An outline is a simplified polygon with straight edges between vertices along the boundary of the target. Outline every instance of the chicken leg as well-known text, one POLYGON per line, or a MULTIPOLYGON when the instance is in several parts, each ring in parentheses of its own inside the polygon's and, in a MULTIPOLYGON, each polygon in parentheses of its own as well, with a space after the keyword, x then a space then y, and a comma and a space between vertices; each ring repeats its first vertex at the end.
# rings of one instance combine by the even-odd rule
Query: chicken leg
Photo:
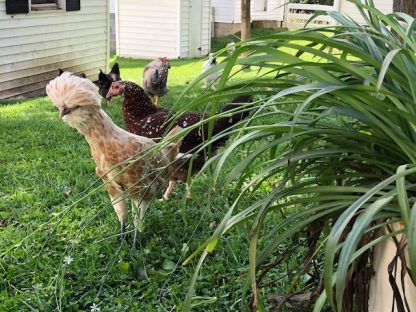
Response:
POLYGON ((169 200, 173 189, 176 184, 176 181, 175 180, 171 180, 170 182, 169 180, 169 184, 168 187, 165 192, 163 196, 163 200, 169 200))
POLYGON ((147 201, 143 200, 140 201, 136 199, 132 199, 132 203, 134 216, 134 222, 133 220, 134 226, 134 231, 133 246, 136 247, 137 245, 137 240, 139 232, 143 232, 143 222, 144 216, 149 204, 147 201), (140 210, 138 209, 140 206, 140 210))
POLYGON ((106 184, 106 188, 109 194, 111 201, 111 202, 119 220, 120 224, 121 234, 125 234, 125 225, 127 217, 128 211, 125 199, 123 197, 123 193, 122 189, 113 183, 109 183, 111 184, 106 184))

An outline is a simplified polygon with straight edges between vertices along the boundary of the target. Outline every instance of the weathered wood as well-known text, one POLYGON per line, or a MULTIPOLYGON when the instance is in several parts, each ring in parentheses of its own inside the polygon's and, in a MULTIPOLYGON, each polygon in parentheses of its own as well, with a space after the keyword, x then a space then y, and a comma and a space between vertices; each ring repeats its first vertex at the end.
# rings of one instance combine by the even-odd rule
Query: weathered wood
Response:
POLYGON ((416 17, 416 1, 414 0, 394 0, 393 3, 393 11, 396 12, 403 12, 408 14, 414 17, 416 17))
POLYGON ((241 40, 244 41, 250 38, 251 32, 251 20, 250 11, 251 13, 250 6, 250 0, 241 0, 241 40))

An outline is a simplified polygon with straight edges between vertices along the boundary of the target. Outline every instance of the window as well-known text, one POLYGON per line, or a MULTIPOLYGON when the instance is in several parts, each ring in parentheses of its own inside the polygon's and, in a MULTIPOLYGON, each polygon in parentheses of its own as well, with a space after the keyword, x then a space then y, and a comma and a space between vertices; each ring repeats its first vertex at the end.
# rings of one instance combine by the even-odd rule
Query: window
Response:
POLYGON ((57 5, 59 4, 57 3, 61 1, 55 0, 31 0, 31 11, 37 11, 52 10, 61 9, 61 7, 57 5))
POLYGON ((81 0, 6 0, 6 14, 26 14, 32 11, 58 10, 67 11, 79 11, 81 8, 81 3, 80 5, 81 0))

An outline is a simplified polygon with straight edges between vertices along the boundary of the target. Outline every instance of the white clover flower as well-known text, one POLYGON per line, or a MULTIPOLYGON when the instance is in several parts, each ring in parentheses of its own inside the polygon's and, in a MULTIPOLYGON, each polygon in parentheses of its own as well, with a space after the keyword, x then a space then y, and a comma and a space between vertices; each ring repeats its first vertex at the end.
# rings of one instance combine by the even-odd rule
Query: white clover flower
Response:
POLYGON ((71 256, 68 256, 64 257, 63 261, 64 263, 64 265, 70 265, 74 260, 71 256))
POLYGON ((99 312, 101 311, 98 305, 94 303, 90 306, 91 311, 90 309, 90 311, 93 312, 99 312))

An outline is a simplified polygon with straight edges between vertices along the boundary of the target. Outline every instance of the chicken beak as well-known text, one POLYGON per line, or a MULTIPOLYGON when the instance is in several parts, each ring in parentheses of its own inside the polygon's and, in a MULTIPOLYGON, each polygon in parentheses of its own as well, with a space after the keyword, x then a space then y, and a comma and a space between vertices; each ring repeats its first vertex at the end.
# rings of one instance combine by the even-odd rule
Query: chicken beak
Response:
POLYGON ((111 107, 112 106, 112 102, 113 98, 112 96, 107 94, 106 98, 108 106, 111 107))
POLYGON ((111 88, 110 88, 107 93, 106 96, 106 100, 109 107, 113 106, 112 105, 112 100, 113 96, 111 90, 112 92, 111 88))
POLYGON ((62 118, 69 113, 70 113, 71 109, 70 109, 64 105, 63 106, 59 108, 60 112, 60 118, 62 118))

